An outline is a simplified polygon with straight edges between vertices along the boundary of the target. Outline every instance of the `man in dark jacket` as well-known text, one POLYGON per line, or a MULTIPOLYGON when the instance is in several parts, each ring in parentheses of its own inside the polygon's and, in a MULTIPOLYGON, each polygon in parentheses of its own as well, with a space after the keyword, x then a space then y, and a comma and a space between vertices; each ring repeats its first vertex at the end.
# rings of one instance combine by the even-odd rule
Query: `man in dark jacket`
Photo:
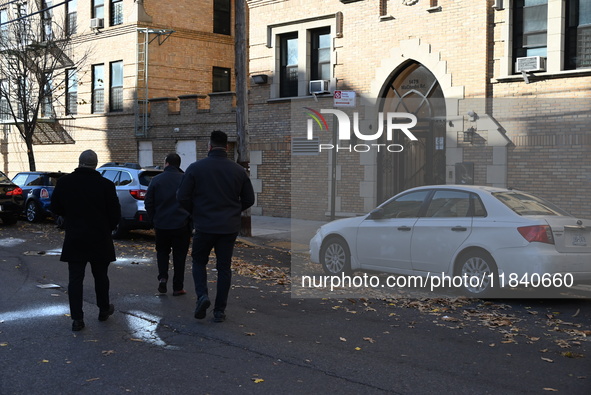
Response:
POLYGON ((231 281, 231 262, 234 244, 241 226, 241 212, 254 204, 254 191, 250 180, 244 168, 227 158, 227 135, 220 131, 213 131, 210 138, 208 157, 191 164, 187 169, 177 194, 180 204, 192 214, 195 228, 192 252, 193 262, 193 276, 198 299, 194 318, 201 319, 205 318, 207 309, 211 304, 208 295, 206 267, 211 250, 215 249, 217 274, 217 290, 214 308, 214 322, 223 322, 226 316, 225 312, 231 281))
POLYGON ((68 292, 73 331, 78 331, 84 328, 83 297, 83 287, 86 265, 89 261, 95 283, 96 303, 99 309, 99 321, 105 321, 114 313, 114 308, 109 299, 109 288, 108 267, 110 263, 116 260, 115 251, 111 235, 120 219, 120 206, 116 193, 115 184, 104 178, 95 170, 97 165, 97 154, 91 150, 86 150, 79 156, 79 167, 72 173, 61 177, 57 182, 51 198, 51 211, 55 214, 63 217, 65 221, 65 234, 60 261, 68 262, 69 276, 68 292))
POLYGON ((176 192, 184 175, 180 168, 181 162, 180 156, 174 152, 166 156, 163 172, 151 180, 145 198, 145 208, 154 225, 155 233, 158 269, 159 293, 166 293, 170 255, 172 249, 174 271, 173 280, 173 296, 185 295, 184 284, 185 263, 191 238, 190 217, 189 213, 180 206, 176 197, 176 192))

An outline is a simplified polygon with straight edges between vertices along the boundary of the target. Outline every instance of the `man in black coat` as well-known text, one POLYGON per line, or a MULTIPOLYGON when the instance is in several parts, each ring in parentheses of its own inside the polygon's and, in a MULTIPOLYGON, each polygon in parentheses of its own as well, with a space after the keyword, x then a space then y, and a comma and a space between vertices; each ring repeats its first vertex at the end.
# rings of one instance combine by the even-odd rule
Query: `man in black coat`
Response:
POLYGON ((69 276, 68 292, 73 331, 78 331, 84 328, 83 297, 83 286, 86 264, 90 262, 95 283, 96 303, 99 309, 99 321, 105 321, 115 310, 109 299, 108 265, 116 259, 111 233, 119 222, 121 211, 114 183, 101 176, 96 170, 97 162, 97 154, 91 150, 86 150, 79 156, 79 167, 73 172, 60 178, 57 182, 51 198, 51 211, 55 214, 63 217, 65 221, 65 234, 60 261, 68 262, 69 276))
POLYGON ((213 131, 210 137, 208 157, 191 164, 187 169, 177 193, 177 197, 181 205, 192 214, 195 231, 192 250, 193 264, 193 276, 198 299, 194 318, 201 319, 205 318, 207 309, 211 304, 208 295, 206 267, 211 250, 215 249, 217 274, 217 290, 214 308, 214 322, 223 322, 226 316, 225 312, 231 281, 231 262, 234 245, 241 226, 241 212, 254 204, 254 191, 248 175, 243 167, 227 158, 227 135, 220 131, 213 131))
POLYGON ((176 153, 169 153, 165 160, 164 171, 151 180, 145 198, 145 208, 154 225, 158 269, 159 293, 167 293, 167 285, 170 254, 172 249, 174 271, 173 280, 173 296, 179 296, 185 294, 184 285, 184 278, 185 264, 191 237, 190 216, 188 212, 181 207, 176 197, 176 193, 184 174, 180 167, 182 158, 176 153))

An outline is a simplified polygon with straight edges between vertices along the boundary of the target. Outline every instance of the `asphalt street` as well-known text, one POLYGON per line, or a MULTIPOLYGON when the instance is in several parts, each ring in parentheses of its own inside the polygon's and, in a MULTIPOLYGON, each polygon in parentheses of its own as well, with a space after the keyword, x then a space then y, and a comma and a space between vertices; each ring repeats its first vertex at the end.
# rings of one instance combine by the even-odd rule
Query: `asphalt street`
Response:
MULTIPOLYGON (((189 259, 185 277, 186 296, 159 295, 153 234, 144 230, 116 243, 118 260, 110 267, 111 297, 116 312, 107 322, 98 322, 90 268, 85 283, 85 330, 72 333, 67 298, 67 266, 58 260, 63 234, 49 221, 33 225, 22 221, 15 226, 0 226, 0 394, 209 394, 258 393, 281 394, 319 393, 368 394, 512 394, 557 392, 567 394, 591 394, 591 302, 589 298, 556 299, 468 300, 461 298, 428 298, 414 294, 392 297, 371 293, 357 298, 338 298, 292 295, 290 269, 294 256, 305 260, 306 237, 319 224, 287 222, 262 217, 253 222, 253 237, 240 239, 235 252, 233 284, 225 323, 213 323, 210 311, 205 320, 194 319, 195 297, 189 259)), ((210 294, 214 294, 215 272, 210 270, 210 294)))

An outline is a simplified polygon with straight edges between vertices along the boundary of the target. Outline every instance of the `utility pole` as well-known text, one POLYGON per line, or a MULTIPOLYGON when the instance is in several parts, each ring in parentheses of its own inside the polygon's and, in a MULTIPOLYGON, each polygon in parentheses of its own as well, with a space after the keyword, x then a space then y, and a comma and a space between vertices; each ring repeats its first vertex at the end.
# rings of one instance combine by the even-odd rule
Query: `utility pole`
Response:
MULTIPOLYGON (((238 163, 244 167, 249 174, 249 163, 250 161, 248 143, 249 139, 248 128, 248 109, 247 54, 246 35, 247 31, 246 24, 246 0, 235 0, 235 64, 236 106, 236 116, 238 163)), ((251 223, 251 210, 247 208, 242 214, 242 218, 240 234, 242 236, 248 237, 252 236, 251 223)))

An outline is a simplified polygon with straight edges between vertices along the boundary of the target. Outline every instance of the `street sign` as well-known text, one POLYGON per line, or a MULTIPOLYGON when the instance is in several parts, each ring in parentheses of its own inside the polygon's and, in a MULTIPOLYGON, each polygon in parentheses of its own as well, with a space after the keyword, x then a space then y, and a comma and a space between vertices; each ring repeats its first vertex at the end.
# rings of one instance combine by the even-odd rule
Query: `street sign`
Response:
POLYGON ((336 90, 334 93, 334 107, 356 107, 356 96, 355 91, 347 91, 336 90))

